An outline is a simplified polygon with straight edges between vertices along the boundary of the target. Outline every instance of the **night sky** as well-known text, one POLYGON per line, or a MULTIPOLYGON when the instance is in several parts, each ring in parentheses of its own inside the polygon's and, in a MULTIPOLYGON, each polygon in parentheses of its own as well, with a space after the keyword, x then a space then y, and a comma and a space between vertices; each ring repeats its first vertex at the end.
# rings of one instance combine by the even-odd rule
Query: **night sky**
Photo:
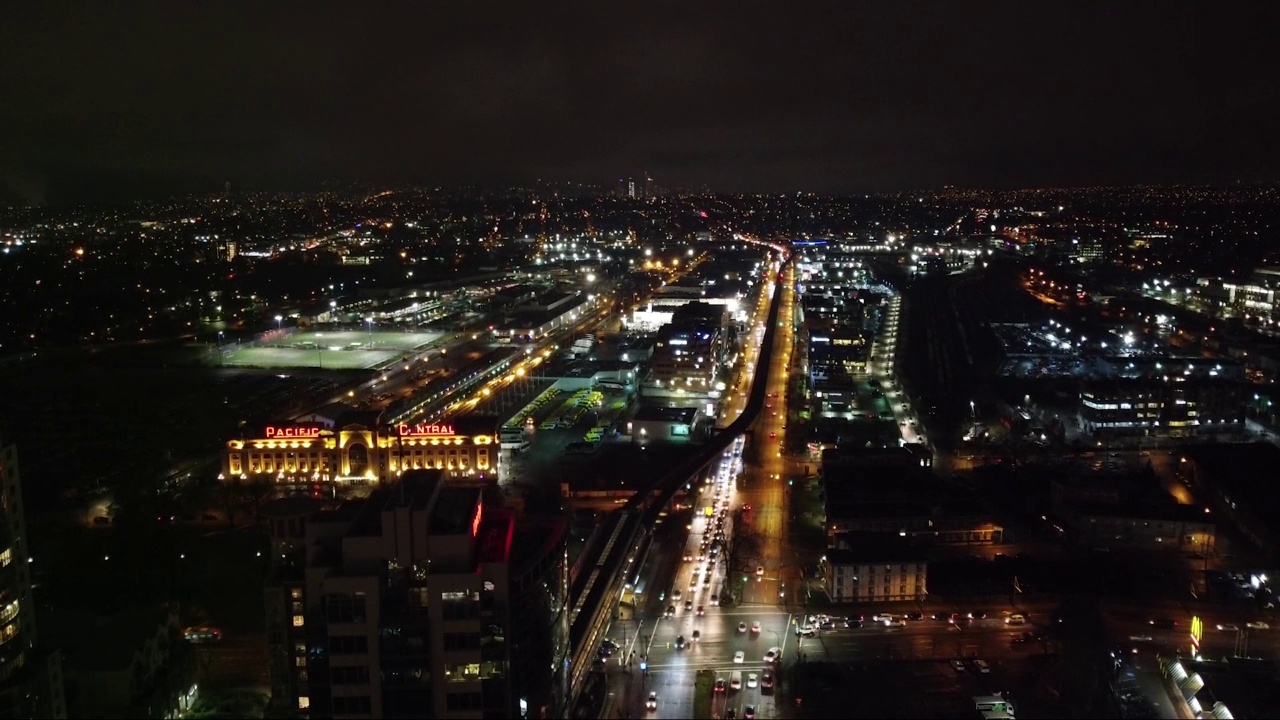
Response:
POLYGON ((0 201, 61 203, 221 189, 224 180, 241 189, 311 189, 322 183, 526 183, 537 178, 607 183, 648 170, 661 186, 743 191, 852 192, 901 189, 1274 181, 1278 174, 1280 115, 1276 74, 1280 3, 1092 2, 727 3, 691 8, 689 3, 437 3, 391 6, 258 3, 79 3, 63 11, 48 3, 8 4, 0 27, 0 201))

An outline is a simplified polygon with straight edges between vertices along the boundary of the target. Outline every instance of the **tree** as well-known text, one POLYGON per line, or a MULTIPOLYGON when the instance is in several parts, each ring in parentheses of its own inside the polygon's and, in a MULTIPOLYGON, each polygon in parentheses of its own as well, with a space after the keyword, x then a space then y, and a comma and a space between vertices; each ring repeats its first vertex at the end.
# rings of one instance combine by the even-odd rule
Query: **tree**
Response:
MULTIPOLYGON (((722 538, 712 538, 710 546, 720 548, 720 556, 726 566, 725 585, 722 589, 721 598, 728 596, 733 587, 734 578, 739 576, 750 577, 754 569, 747 566, 746 558, 755 556, 759 551, 759 537, 756 532, 737 523, 733 533, 722 538)), ((738 593, 732 594, 740 602, 738 593)))

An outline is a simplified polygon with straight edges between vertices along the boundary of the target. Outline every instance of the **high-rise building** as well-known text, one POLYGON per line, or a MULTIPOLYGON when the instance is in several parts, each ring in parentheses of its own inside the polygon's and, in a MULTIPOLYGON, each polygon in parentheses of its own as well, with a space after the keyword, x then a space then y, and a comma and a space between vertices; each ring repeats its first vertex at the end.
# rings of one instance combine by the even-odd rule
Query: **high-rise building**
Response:
POLYGON ((565 524, 558 518, 543 523, 485 504, 479 487, 451 485, 440 470, 408 471, 400 480, 382 485, 366 500, 321 510, 305 499, 291 498, 268 510, 277 569, 265 593, 274 698, 298 717, 335 718, 384 717, 501 718, 558 716, 559 673, 568 658, 565 524))
POLYGON ((16 447, 0 443, 0 718, 67 717, 62 677, 61 656, 58 652, 42 652, 38 645, 29 564, 29 549, 25 541, 25 523, 16 447))

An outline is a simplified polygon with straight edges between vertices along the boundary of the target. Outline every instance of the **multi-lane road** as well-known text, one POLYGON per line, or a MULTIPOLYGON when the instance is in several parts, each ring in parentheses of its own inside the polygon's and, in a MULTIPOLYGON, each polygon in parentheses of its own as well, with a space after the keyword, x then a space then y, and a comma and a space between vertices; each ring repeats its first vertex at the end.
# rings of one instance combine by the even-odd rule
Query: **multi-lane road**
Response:
MULTIPOLYGON (((629 670, 621 664, 607 666, 613 675, 611 712, 633 717, 695 717, 698 670, 709 670, 729 684, 735 671, 741 671, 741 687, 713 693, 712 716, 723 717, 729 708, 742 718, 749 704, 763 717, 778 717, 764 674, 769 667, 763 656, 772 647, 789 653, 791 617, 786 610, 788 586, 798 588, 802 570, 800 560, 786 543, 787 511, 782 446, 785 438, 787 388, 794 332, 776 332, 770 367, 754 367, 771 299, 766 293, 755 315, 744 350, 747 359, 736 387, 748 388, 756 371, 767 372, 767 403, 752 431, 758 465, 743 467, 744 437, 734 442, 714 469, 710 480, 695 504, 695 514, 674 575, 658 575, 671 585, 647 590, 647 596, 664 598, 650 605, 642 620, 620 651, 623 658, 637 658, 629 670), (649 693, 656 694, 656 709, 645 708, 649 693), (731 547, 745 548, 730 562, 731 547)), ((779 321, 789 328, 794 314, 794 271, 788 266, 782 269, 779 321)), ((740 413, 745 394, 729 400, 721 422, 732 422, 740 413)), ((622 624, 608 633, 613 637, 625 637, 622 624)))

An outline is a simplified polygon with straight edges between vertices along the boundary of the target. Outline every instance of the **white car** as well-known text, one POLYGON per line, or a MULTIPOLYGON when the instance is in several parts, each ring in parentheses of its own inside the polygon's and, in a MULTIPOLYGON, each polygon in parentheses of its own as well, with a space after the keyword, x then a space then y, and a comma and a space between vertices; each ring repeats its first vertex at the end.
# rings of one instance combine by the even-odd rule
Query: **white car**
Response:
POLYGON ((1246 628, 1257 630, 1265 630, 1270 629, 1270 625, 1268 623, 1260 621, 1254 621, 1246 624, 1246 628))
POLYGON ((741 664, 745 662, 745 655, 744 651, 738 651, 734 653, 734 658, 733 660, 735 664, 741 664))
POLYGON ((657 709, 657 697, 656 692, 650 692, 646 704, 646 708, 652 711, 657 709))
POLYGON ((740 622, 737 629, 738 633, 745 633, 747 630, 747 626, 745 622, 740 622))
POLYGON ((757 634, 761 632, 761 625, 759 621, 754 621, 751 626, 751 633, 757 634))
POLYGON ((755 688, 759 685, 757 673, 749 673, 747 679, 747 688, 755 688))
POLYGON ((762 577, 765 573, 765 568, 762 566, 758 566, 756 569, 756 574, 758 577, 762 577))

